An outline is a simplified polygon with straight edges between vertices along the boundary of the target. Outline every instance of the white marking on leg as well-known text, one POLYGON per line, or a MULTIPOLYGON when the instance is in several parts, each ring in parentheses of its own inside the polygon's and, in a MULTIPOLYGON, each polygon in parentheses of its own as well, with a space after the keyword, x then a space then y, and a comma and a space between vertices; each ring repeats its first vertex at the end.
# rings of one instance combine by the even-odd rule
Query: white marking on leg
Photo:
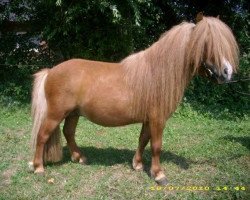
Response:
POLYGON ((34 172, 34 166, 33 162, 28 162, 28 167, 29 171, 34 172))
POLYGON ((73 162, 77 162, 77 161, 73 155, 71 157, 71 161, 73 162))
POLYGON ((135 159, 135 156, 134 156, 132 161, 132 165, 134 170, 139 171, 143 170, 143 164, 141 163, 137 163, 135 159))
POLYGON ((155 181, 160 181, 162 179, 166 178, 165 174, 161 171, 160 171, 155 178, 155 181))
POLYGON ((87 159, 86 158, 82 156, 79 160, 80 165, 81 164, 85 164, 87 159))

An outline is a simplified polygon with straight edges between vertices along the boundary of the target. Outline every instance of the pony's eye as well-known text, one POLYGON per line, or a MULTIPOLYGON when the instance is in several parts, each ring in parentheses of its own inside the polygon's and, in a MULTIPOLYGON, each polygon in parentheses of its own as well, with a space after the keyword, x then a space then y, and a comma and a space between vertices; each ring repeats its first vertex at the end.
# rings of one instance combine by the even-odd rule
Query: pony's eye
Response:
POLYGON ((213 74, 214 73, 210 70, 212 69, 208 69, 209 75, 212 76, 213 74))

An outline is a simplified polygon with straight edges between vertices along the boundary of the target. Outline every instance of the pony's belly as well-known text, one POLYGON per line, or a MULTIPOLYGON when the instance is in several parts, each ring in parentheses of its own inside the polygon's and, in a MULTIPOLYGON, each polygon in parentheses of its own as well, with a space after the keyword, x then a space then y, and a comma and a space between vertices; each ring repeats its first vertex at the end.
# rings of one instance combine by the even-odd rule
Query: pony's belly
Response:
POLYGON ((110 127, 127 125, 130 124, 138 122, 128 115, 125 110, 122 114, 120 110, 119 110, 112 108, 112 106, 108 109, 95 107, 84 108, 80 109, 80 115, 85 117, 92 122, 97 124, 99 125, 106 126, 110 127))
POLYGON ((121 126, 137 122, 133 119, 131 110, 132 108, 130 99, 128 94, 123 89, 123 94, 120 89, 119 92, 111 88, 110 90, 97 90, 92 91, 91 95, 85 95, 82 99, 81 103, 78 107, 79 109, 80 115, 84 116, 91 121, 97 124, 104 126, 121 126))

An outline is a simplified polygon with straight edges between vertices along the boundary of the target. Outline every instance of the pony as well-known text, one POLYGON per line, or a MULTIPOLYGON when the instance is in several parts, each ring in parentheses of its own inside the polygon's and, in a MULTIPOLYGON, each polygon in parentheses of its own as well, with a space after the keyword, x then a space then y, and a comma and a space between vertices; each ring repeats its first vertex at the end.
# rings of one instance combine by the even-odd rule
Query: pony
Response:
POLYGON ((150 172, 153 179, 160 185, 167 185, 167 179, 160 165, 160 154, 162 146, 162 136, 166 121, 170 118, 171 114, 175 111, 183 96, 184 91, 188 84, 195 75, 201 75, 220 83, 229 81, 233 73, 237 71, 239 50, 233 34, 230 28, 218 18, 204 16, 200 13, 198 23, 183 22, 173 27, 162 35, 158 41, 145 50, 132 54, 118 63, 103 62, 81 59, 72 59, 61 63, 50 69, 44 69, 35 74, 32 96, 32 116, 33 120, 32 137, 32 145, 34 153, 33 161, 29 163, 30 168, 37 174, 44 173, 44 162, 59 162, 62 157, 62 150, 59 125, 64 120, 63 132, 73 161, 84 164, 86 159, 75 142, 75 131, 80 115, 97 124, 110 127, 121 126, 136 123, 141 123, 142 127, 139 138, 139 143, 132 161, 132 167, 137 171, 143 170, 142 156, 145 148, 150 140, 152 158, 150 172))

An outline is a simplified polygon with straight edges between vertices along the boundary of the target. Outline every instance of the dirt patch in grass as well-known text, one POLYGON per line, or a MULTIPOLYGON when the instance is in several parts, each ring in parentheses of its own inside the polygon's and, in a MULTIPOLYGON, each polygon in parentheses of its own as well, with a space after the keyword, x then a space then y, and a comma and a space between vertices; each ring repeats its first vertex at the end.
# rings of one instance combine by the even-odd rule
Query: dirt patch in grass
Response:
POLYGON ((15 168, 10 168, 6 170, 2 173, 1 177, 0 186, 0 191, 3 189, 7 187, 11 184, 11 177, 15 174, 16 170, 15 168))

